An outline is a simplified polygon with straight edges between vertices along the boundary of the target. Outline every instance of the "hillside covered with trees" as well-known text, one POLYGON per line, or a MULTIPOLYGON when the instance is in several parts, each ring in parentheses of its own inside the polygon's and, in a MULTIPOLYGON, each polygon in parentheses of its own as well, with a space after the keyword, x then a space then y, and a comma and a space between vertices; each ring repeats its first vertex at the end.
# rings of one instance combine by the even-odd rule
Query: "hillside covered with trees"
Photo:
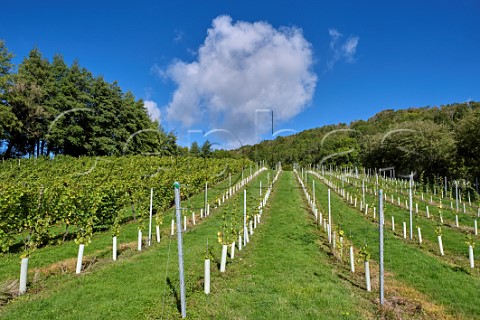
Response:
POLYGON ((188 155, 200 157, 230 157, 246 156, 255 161, 266 161, 273 165, 280 160, 285 165, 296 163, 312 165, 354 166, 370 168, 394 167, 397 174, 407 174, 412 171, 429 178, 445 176, 452 178, 464 178, 474 183, 480 175, 480 148, 477 142, 480 136, 480 102, 460 103, 435 107, 413 108, 402 110, 385 110, 368 119, 310 129, 291 136, 281 137, 252 146, 245 146, 232 152, 224 150, 212 150, 212 145, 208 140, 200 147, 195 141, 189 149, 177 146, 175 134, 164 132, 159 123, 150 119, 142 100, 136 99, 132 93, 122 91, 117 82, 109 83, 100 76, 95 76, 75 60, 69 67, 59 53, 50 60, 44 57, 38 48, 33 48, 17 67, 12 62, 13 55, 7 48, 5 42, 0 40, 0 157, 5 158, 49 156, 59 154, 75 156, 105 156, 147 153, 159 155, 188 155))
POLYGON ((365 121, 360 120, 347 124, 330 125, 305 131, 291 136, 279 137, 271 141, 264 141, 257 145, 244 147, 236 151, 255 160, 265 159, 272 164, 279 161, 285 164, 299 163, 305 165, 362 166, 368 168, 379 168, 394 167, 397 174, 408 174, 412 171, 429 178, 444 176, 451 178, 465 178, 472 182, 480 175, 480 147, 478 142, 480 137, 480 102, 468 102, 434 107, 414 108, 399 110, 385 110, 365 121))
POLYGON ((75 60, 69 67, 60 54, 56 54, 51 61, 44 57, 38 48, 33 48, 18 66, 12 64, 13 53, 9 52, 4 41, 0 40, 0 155, 4 158, 61 154, 76 156, 89 155, 95 156, 128 154, 147 152, 168 155, 175 153, 177 149, 175 136, 162 130, 157 122, 152 121, 149 117, 142 100, 138 100, 129 92, 124 93, 117 82, 107 83, 102 76, 95 76, 75 60))

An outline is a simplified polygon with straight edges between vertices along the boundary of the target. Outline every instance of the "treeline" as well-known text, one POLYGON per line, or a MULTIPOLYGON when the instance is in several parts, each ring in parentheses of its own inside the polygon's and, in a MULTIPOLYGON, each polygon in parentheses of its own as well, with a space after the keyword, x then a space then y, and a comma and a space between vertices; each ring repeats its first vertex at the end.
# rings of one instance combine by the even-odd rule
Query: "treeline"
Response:
POLYGON ((122 91, 117 82, 107 83, 102 76, 95 76, 75 60, 69 67, 61 55, 56 54, 51 61, 43 56, 39 49, 33 48, 17 67, 12 62, 13 55, 7 48, 4 41, 0 40, 0 156, 4 158, 49 156, 53 154, 62 154, 75 156, 90 155, 98 156, 147 153, 162 155, 172 155, 178 152, 175 135, 163 131, 157 122, 151 120, 142 100, 137 100, 132 93, 122 91))
POLYGON ((395 168, 396 174, 408 174, 413 171, 419 176, 430 178, 446 176, 455 179, 466 179, 474 183, 480 175, 480 102, 468 102, 435 107, 413 108, 402 110, 384 110, 366 121, 361 120, 346 124, 331 125, 305 131, 291 136, 281 137, 271 141, 264 141, 257 145, 242 147, 238 152, 248 156, 255 161, 265 159, 273 164, 279 161, 285 164, 299 163, 305 165, 360 166, 371 168, 395 168))

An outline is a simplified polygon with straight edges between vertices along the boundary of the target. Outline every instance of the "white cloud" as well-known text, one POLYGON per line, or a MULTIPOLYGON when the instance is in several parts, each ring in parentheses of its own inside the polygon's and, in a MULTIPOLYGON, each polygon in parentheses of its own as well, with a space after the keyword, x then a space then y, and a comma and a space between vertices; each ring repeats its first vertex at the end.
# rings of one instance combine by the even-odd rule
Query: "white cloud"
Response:
POLYGON ((159 64, 155 63, 150 69, 150 72, 157 75, 164 80, 168 78, 166 71, 164 69, 163 70, 159 64))
POLYGON ((342 59, 349 63, 355 62, 355 55, 359 40, 359 36, 349 36, 346 40, 342 42, 343 35, 335 29, 329 29, 330 41, 330 45, 329 43, 331 58, 327 62, 327 69, 332 70, 336 62, 342 59))
POLYGON ((339 30, 333 29, 329 29, 329 34, 331 37, 330 47, 333 48, 337 40, 341 37, 342 37, 342 34, 337 31, 339 30))
POLYGON ((157 103, 151 100, 148 100, 144 101, 144 106, 147 110, 149 116, 152 121, 154 121, 156 120, 160 122, 161 112, 159 108, 158 107, 157 103))
POLYGON ((184 35, 183 31, 179 30, 176 29, 174 32, 175 36, 173 40, 176 43, 181 42, 183 39, 184 35))
POLYGON ((151 87, 149 86, 144 88, 144 96, 145 100, 150 100, 154 93, 154 89, 151 87))
POLYGON ((347 61, 348 62, 354 62, 354 56, 356 52, 357 44, 358 46, 359 37, 354 36, 356 37, 351 37, 348 39, 346 41, 342 46, 341 50, 343 53, 343 55, 347 61))
POLYGON ((303 37, 301 29, 293 27, 276 29, 266 22, 233 22, 229 16, 219 16, 213 20, 212 27, 208 29, 207 36, 198 51, 197 60, 190 63, 175 60, 164 73, 178 85, 167 108, 167 120, 191 129, 202 127, 227 129, 239 138, 245 143, 253 143, 260 132, 255 127, 256 109, 273 109, 276 122, 286 121, 299 114, 311 101, 316 85, 317 77, 311 70, 313 62, 311 44, 303 37))

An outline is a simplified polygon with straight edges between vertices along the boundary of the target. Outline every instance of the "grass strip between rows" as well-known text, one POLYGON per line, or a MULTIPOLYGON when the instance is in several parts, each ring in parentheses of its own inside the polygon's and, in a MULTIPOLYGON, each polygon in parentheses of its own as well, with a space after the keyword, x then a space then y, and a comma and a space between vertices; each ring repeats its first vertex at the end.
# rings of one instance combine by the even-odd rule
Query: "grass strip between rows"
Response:
POLYGON ((196 292, 190 297, 190 303, 194 307, 189 316, 202 319, 371 319, 374 312, 374 304, 366 299, 362 290, 339 278, 331 264, 331 255, 319 249, 319 231, 308 216, 307 207, 301 195, 301 190, 292 172, 283 172, 274 188, 268 207, 264 212, 262 223, 253 236, 253 240, 247 249, 227 268, 227 272, 215 280, 212 292, 209 296, 196 292))

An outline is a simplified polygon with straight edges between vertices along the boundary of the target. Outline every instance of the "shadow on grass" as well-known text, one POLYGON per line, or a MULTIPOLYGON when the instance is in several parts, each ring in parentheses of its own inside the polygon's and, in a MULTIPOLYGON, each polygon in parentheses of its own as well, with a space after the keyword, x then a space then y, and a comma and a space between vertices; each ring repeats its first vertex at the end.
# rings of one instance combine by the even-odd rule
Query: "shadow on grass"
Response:
POLYGON ((179 294, 176 288, 169 277, 167 277, 166 281, 167 285, 170 289, 175 299, 175 302, 178 312, 181 313, 181 302, 179 294))
POLYGON ((353 286, 358 288, 362 290, 366 290, 366 288, 360 285, 353 280, 346 276, 340 273, 339 272, 337 276, 341 279, 349 283, 353 286))
MULTIPOLYGON (((36 249, 40 249, 49 245, 57 245, 62 243, 68 241, 74 240, 76 236, 75 233, 66 232, 62 233, 49 235, 40 241, 36 245, 36 249)), ((23 238, 22 240, 17 242, 13 244, 9 247, 8 252, 13 254, 22 253, 25 249, 25 243, 23 238)))

